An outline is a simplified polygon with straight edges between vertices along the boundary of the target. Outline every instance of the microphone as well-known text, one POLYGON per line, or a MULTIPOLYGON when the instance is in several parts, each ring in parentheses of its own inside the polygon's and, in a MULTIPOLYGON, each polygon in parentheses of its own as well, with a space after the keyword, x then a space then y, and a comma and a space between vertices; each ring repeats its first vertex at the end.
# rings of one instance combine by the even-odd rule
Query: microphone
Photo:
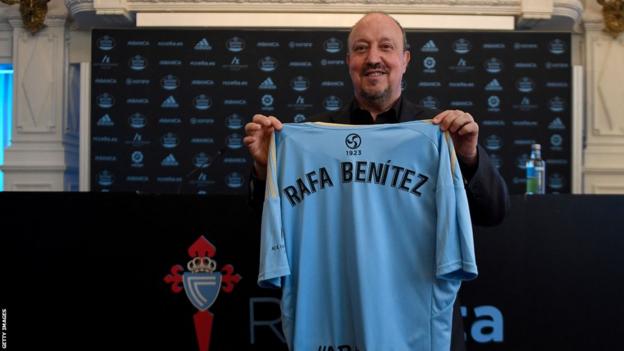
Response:
POLYGON ((197 166, 190 172, 183 177, 177 190, 177 194, 181 194, 183 186, 189 178, 199 171, 207 169, 212 166, 212 164, 226 153, 227 149, 228 148, 224 147, 215 152, 217 153, 207 161, 197 166))

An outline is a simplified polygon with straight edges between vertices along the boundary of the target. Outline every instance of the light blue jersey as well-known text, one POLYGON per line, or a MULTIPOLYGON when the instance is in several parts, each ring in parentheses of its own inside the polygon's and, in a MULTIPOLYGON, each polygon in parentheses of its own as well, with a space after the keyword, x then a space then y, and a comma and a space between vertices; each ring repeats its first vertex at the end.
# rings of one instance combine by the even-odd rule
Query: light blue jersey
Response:
POLYGON ((269 152, 266 194, 263 212, 259 278, 260 286, 282 287, 281 309, 283 330, 291 350, 335 351, 449 350, 453 303, 462 280, 475 278, 477 274, 469 210, 462 178, 450 137, 426 120, 395 124, 357 126, 316 123, 286 124, 281 132, 274 133, 269 152))

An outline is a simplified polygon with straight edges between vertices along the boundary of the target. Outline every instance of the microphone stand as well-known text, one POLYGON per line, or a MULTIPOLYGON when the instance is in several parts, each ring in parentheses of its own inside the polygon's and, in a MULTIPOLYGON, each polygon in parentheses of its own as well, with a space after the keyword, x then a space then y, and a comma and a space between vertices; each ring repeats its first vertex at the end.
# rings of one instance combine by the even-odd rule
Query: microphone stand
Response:
POLYGON ((207 169, 212 166, 212 164, 222 156, 224 155, 226 151, 226 147, 222 147, 224 148, 219 149, 212 159, 210 161, 203 163, 198 166, 197 166, 190 172, 183 177, 178 188, 177 192, 176 192, 178 195, 181 194, 183 186, 191 176, 192 176, 198 171, 207 169))

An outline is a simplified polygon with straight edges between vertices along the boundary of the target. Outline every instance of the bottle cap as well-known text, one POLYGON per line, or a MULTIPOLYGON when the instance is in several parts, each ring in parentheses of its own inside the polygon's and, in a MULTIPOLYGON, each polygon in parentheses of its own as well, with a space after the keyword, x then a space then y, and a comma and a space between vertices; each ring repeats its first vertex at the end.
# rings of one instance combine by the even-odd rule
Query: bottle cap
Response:
POLYGON ((532 149, 539 150, 541 150, 541 145, 536 143, 537 144, 532 144, 532 149))

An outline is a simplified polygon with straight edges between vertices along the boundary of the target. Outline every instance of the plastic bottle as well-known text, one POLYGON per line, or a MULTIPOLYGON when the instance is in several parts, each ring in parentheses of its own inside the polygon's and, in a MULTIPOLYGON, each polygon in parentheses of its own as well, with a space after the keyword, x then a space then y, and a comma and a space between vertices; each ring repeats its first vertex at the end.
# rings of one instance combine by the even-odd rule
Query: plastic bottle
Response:
POLYGON ((545 166, 545 161, 541 157, 541 144, 532 144, 530 157, 526 163, 526 194, 530 195, 537 194, 545 194, 546 171, 545 166))

